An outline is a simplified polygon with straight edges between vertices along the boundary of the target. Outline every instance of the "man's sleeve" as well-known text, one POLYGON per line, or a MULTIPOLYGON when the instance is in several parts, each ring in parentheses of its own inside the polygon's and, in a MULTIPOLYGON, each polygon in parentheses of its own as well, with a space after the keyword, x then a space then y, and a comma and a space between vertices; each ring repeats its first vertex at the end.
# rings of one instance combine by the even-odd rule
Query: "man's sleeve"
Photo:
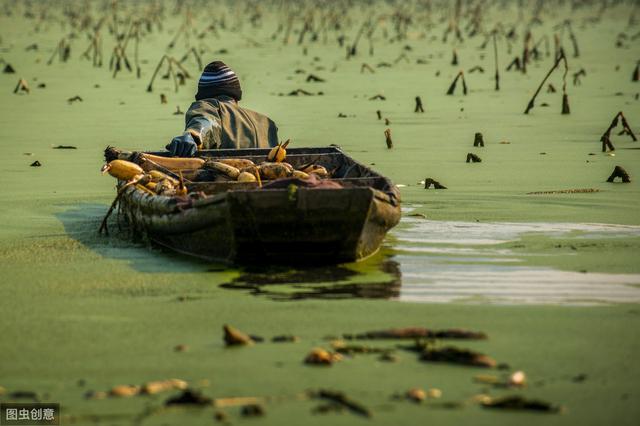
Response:
POLYGON ((202 101, 195 101, 189 108, 185 116, 185 131, 191 133, 200 149, 214 149, 219 148, 221 140, 221 130, 219 109, 214 105, 208 102, 202 101))

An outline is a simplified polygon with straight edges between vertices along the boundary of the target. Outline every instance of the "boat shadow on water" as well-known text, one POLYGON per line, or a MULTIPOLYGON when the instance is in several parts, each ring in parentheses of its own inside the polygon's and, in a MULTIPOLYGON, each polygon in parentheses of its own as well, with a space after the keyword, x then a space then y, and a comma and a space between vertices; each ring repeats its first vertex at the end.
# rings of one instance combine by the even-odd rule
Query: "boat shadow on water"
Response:
POLYGON ((109 207, 102 204, 84 203, 57 213, 56 218, 63 224, 66 234, 93 252, 105 258, 127 261, 132 269, 142 273, 161 273, 206 272, 212 267, 212 263, 200 260, 169 252, 144 240, 133 236, 122 221, 119 225, 115 219, 109 221, 109 227, 110 235, 106 236, 98 233, 99 224, 109 207))
POLYGON ((349 265, 342 265, 288 269, 279 267, 264 268, 254 267, 244 269, 241 274, 229 282, 221 285, 222 288, 248 291, 251 295, 267 297, 273 300, 282 301, 313 299, 328 299, 337 300, 353 298, 382 299, 398 298, 402 282, 401 277, 400 265, 383 253, 368 262, 377 262, 379 270, 388 275, 387 279, 370 281, 362 279, 367 275, 350 268, 349 265))
POLYGON ((107 209, 104 204, 86 203, 58 212, 55 217, 63 224, 67 236, 93 252, 105 258, 127 261, 132 269, 142 273, 179 273, 198 272, 211 274, 234 273, 235 277, 219 286, 224 289, 245 291, 249 294, 279 301, 313 299, 339 300, 353 298, 385 299, 396 298, 400 295, 401 281, 400 265, 392 259, 392 254, 384 248, 378 253, 359 263, 332 265, 280 265, 258 264, 247 266, 236 266, 208 261, 177 253, 159 245, 132 235, 125 224, 114 219, 109 222, 110 236, 105 236, 98 233, 100 222, 107 209))

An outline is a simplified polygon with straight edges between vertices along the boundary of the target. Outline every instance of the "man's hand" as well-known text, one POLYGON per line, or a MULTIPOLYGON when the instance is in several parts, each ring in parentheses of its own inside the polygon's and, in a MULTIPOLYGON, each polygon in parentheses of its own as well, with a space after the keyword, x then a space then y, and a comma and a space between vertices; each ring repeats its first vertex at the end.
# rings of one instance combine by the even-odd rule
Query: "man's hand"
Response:
POLYGON ((191 133, 185 132, 183 135, 173 138, 171 142, 165 147, 170 152, 172 156, 183 157, 191 157, 195 155, 197 151, 197 146, 198 146, 191 133))

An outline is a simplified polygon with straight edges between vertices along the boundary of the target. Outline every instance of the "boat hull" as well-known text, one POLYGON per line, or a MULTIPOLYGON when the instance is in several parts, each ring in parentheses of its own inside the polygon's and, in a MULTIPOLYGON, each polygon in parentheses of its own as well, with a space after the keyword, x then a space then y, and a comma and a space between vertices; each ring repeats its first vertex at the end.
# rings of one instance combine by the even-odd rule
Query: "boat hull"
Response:
MULTIPOLYGON (((132 186, 124 190, 119 205, 132 227, 151 240, 178 252, 210 260, 234 263, 336 263, 358 261, 376 253, 386 234, 400 219, 400 203, 396 193, 375 189, 364 180, 358 185, 353 183, 337 188, 324 188, 289 185, 278 188, 258 188, 232 184, 235 189, 222 191, 217 189, 209 196, 185 204, 176 198, 151 195, 132 186)), ((202 183, 202 189, 217 184, 202 183)), ((369 180, 383 178, 369 176, 369 180)))

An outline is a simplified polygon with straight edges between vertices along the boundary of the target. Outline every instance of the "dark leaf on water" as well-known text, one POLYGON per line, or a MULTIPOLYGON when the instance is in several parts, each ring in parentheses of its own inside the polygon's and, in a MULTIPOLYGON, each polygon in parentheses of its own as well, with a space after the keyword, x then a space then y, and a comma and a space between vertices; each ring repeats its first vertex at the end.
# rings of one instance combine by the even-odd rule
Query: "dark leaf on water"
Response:
POLYGON ((334 403, 344 407, 348 409, 352 412, 359 415, 366 417, 371 417, 372 415, 369 409, 357 402, 351 399, 343 393, 335 391, 327 390, 320 390, 316 392, 311 392, 310 395, 312 398, 323 399, 334 403))
POLYGON ((372 331, 354 335, 347 334, 343 336, 346 339, 405 339, 428 338, 455 339, 486 339, 487 335, 482 332, 472 331, 460 329, 447 329, 439 330, 417 327, 408 327, 404 328, 400 328, 372 331))
POLYGON ((441 362, 489 368, 494 368, 497 364, 495 360, 486 355, 467 349, 450 346, 442 348, 432 348, 426 345, 420 359, 427 362, 441 362))
POLYGON ((539 400, 527 399, 519 395, 511 395, 497 398, 490 398, 485 400, 481 403, 484 408, 512 410, 534 411, 552 413, 556 413, 560 411, 560 407, 544 401, 539 400))
POLYGON ((211 398, 205 396, 196 390, 186 389, 180 394, 176 396, 172 397, 165 401, 165 406, 180 405, 188 405, 203 406, 212 404, 211 398))

